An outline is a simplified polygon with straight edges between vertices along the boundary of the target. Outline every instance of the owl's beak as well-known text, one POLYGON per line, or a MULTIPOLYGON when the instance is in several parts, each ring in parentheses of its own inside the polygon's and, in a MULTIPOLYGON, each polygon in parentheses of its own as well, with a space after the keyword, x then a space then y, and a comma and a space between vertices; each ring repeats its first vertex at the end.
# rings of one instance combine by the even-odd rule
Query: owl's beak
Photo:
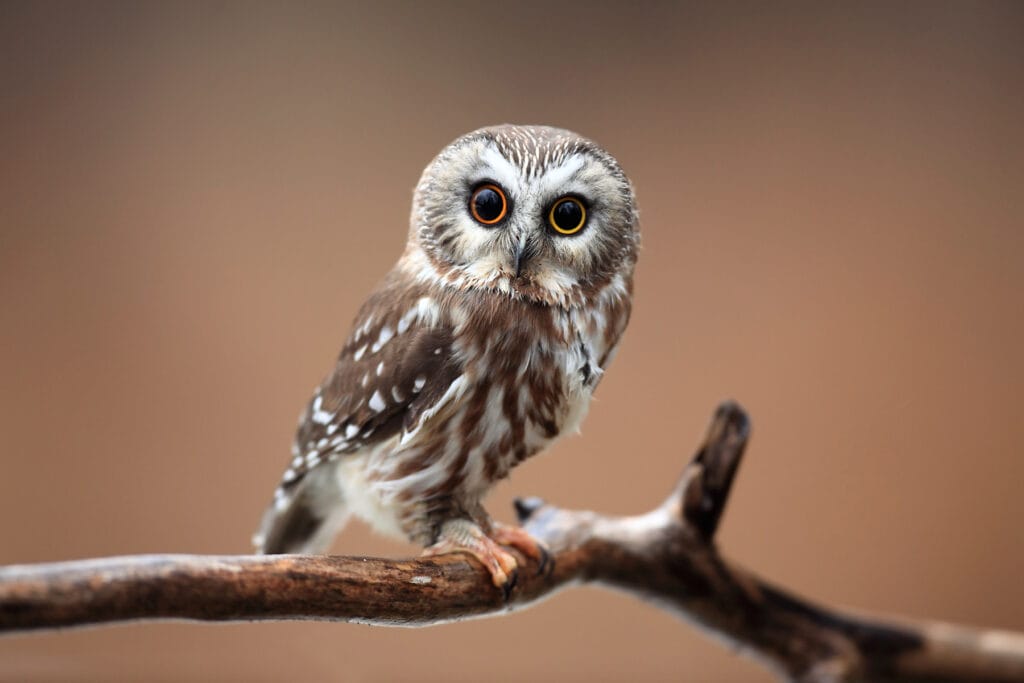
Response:
POLYGON ((528 236, 523 236, 513 248, 513 265, 516 279, 520 276, 526 264, 537 253, 537 243, 528 236))

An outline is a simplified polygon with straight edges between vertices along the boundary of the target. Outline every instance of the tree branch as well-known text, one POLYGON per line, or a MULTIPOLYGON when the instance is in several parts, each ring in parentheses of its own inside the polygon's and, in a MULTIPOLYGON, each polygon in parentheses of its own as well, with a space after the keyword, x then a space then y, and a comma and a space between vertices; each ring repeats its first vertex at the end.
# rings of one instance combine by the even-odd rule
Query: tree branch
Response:
POLYGON ((0 633, 135 620, 182 619, 209 621, 306 619, 417 626, 501 613, 526 606, 572 583, 595 582, 628 592, 722 636, 794 681, 1024 681, 1024 635, 952 626, 933 622, 897 622, 845 613, 818 606, 771 585, 724 558, 712 543, 749 435, 749 421, 741 408, 728 402, 718 408, 704 442, 667 500, 647 515, 614 518, 593 512, 561 510, 538 499, 517 500, 516 511, 528 531, 549 545, 555 560, 553 571, 541 574, 536 564, 522 557, 518 582, 507 602, 480 565, 469 556, 457 555, 397 561, 370 558, 323 556, 140 556, 0 568, 0 633))

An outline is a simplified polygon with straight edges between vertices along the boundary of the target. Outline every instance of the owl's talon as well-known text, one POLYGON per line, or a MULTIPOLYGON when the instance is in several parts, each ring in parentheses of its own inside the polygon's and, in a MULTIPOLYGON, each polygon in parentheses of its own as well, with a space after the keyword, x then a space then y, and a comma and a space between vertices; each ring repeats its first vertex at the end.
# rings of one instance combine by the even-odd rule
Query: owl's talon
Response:
POLYGON ((504 602, 508 602, 511 598, 511 594, 517 583, 519 573, 517 568, 508 575, 507 581, 499 587, 502 589, 504 602))
POLYGON ((512 526, 495 523, 491 536, 497 543, 515 548, 531 559, 535 560, 538 565, 537 575, 543 575, 550 574, 554 565, 553 556, 544 543, 535 538, 519 526, 512 526))
POLYGON ((446 522, 441 531, 438 541, 424 551, 424 556, 433 556, 455 552, 467 553, 474 556, 490 574, 494 585, 501 590, 506 602, 509 598, 518 578, 518 562, 514 556, 501 547, 497 541, 486 535, 478 525, 471 521, 463 519, 457 519, 446 522))

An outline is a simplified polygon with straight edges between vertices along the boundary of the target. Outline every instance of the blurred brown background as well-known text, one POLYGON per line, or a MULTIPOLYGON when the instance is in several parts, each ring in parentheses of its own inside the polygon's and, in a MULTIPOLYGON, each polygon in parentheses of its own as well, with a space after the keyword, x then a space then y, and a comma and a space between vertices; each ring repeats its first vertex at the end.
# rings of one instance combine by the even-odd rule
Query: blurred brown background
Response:
MULTIPOLYGON (((539 494, 563 504, 626 513, 647 510, 672 486, 718 399, 736 397, 753 413, 756 434, 719 536, 726 553, 762 574, 821 602, 1024 630, 1024 421, 1020 416, 1024 381, 1024 3, 802 5, 390 4, 367 7, 274 4, 58 5, 4 3, 0 15, 0 564, 147 552, 246 553, 250 536, 284 466, 297 413, 332 362, 359 303, 396 258, 404 242, 411 191, 424 164, 457 134, 496 122, 544 123, 572 128, 598 140, 619 158, 639 190, 644 232, 634 320, 583 431, 522 468, 492 494, 488 507, 506 520, 515 494, 539 494)), ((144 625, 0 639, 0 680, 632 680, 767 681, 763 669, 658 611, 613 593, 584 588, 509 617, 420 630, 392 630, 340 624, 144 625)), ((335 546, 344 553, 402 555, 415 549, 380 540, 353 524, 335 546)))

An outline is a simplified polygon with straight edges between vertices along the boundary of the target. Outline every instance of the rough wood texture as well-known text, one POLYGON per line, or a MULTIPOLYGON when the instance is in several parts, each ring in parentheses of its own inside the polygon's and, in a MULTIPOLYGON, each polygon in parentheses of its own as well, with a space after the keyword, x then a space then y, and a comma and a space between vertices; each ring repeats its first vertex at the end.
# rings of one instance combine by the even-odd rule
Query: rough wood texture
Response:
POLYGON ((0 568, 0 633, 131 620, 190 619, 207 621, 309 619, 361 622, 382 625, 419 626, 494 614, 526 606, 574 582, 595 582, 634 594, 730 640, 792 681, 1024 681, 1024 635, 951 626, 932 622, 898 622, 840 612, 818 606, 775 587, 725 559, 712 543, 749 435, 748 417, 736 404, 723 404, 714 415, 707 437, 668 499, 653 511, 637 517, 611 517, 592 512, 562 510, 535 499, 517 501, 517 513, 527 530, 550 545, 555 561, 552 571, 542 573, 524 558, 517 584, 507 601, 475 560, 460 555, 401 561, 351 557, 307 556, 140 556, 0 568))

